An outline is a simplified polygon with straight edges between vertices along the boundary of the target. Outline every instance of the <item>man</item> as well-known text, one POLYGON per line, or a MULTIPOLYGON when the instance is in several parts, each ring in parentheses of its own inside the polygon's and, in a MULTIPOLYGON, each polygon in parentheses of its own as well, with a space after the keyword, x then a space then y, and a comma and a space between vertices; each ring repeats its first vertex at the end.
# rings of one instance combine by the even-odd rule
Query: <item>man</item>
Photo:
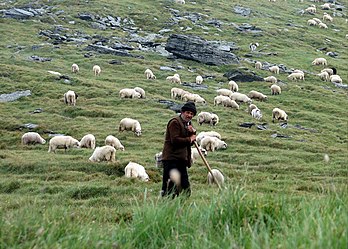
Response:
POLYGON ((195 130, 191 124, 191 120, 197 113, 195 105, 193 102, 188 102, 182 106, 180 115, 170 120, 167 125, 164 145, 162 157, 163 169, 162 196, 172 195, 174 197, 179 195, 181 191, 182 191, 189 196, 191 192, 187 169, 191 166, 191 145, 196 139, 195 130))

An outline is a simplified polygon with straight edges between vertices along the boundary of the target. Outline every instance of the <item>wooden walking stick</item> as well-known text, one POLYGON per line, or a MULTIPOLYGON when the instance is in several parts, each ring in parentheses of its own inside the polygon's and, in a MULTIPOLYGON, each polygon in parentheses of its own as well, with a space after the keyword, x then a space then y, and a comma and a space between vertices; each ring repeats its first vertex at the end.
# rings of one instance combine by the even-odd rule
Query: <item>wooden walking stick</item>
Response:
POLYGON ((219 190, 223 190, 222 189, 219 183, 216 179, 213 173, 212 172, 211 168, 208 163, 201 151, 196 141, 194 141, 194 144, 199 154, 203 161, 209 172, 212 176, 214 180, 214 182, 218 185, 219 189, 219 190))

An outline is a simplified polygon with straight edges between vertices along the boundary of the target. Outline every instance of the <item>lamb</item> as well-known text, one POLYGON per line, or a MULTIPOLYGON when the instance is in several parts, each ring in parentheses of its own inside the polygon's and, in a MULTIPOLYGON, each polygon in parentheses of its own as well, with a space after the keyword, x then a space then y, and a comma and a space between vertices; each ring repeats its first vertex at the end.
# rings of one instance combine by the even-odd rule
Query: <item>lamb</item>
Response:
POLYGON ((304 80, 304 74, 300 73, 292 73, 286 77, 290 80, 296 80, 294 81, 300 80, 304 80))
POLYGON ((315 26, 319 24, 318 22, 312 19, 309 19, 307 22, 308 25, 311 26, 315 26))
POLYGON ((227 148, 227 144, 223 141, 218 138, 214 137, 206 136, 208 137, 204 137, 201 141, 201 146, 202 148, 208 150, 206 151, 210 151, 214 152, 216 150, 221 149, 225 149, 227 148))
POLYGON ((80 147, 83 148, 88 148, 95 149, 96 145, 96 140, 94 135, 92 134, 88 134, 84 136, 80 141, 80 147))
POLYGON ((196 77, 196 84, 202 84, 203 82, 203 77, 199 75, 196 77))
POLYGON ((119 139, 111 135, 108 135, 105 140, 105 145, 109 145, 113 147, 117 150, 119 150, 124 151, 125 149, 124 147, 119 140, 119 139))
POLYGON ((66 150, 69 148, 80 148, 80 142, 76 139, 70 136, 54 136, 49 142, 49 147, 48 152, 52 152, 55 153, 57 149, 61 149, 64 148, 66 153, 66 150))
POLYGON ((222 173, 217 169, 213 169, 211 170, 212 174, 209 172, 207 176, 207 180, 209 185, 211 185, 217 182, 214 181, 214 179, 217 181, 220 186, 224 184, 224 177, 222 173))
POLYGON ((305 9, 305 13, 306 12, 313 14, 316 13, 316 9, 315 5, 313 5, 305 9))
POLYGON ((225 107, 229 107, 239 109, 239 105, 236 102, 236 101, 230 99, 229 97, 220 95, 214 98, 214 105, 220 105, 220 104, 224 106, 225 107))
POLYGON ((250 99, 260 99, 258 100, 263 101, 267 100, 267 96, 263 94, 260 92, 253 90, 251 91, 250 91, 248 95, 250 99))
MULTIPOLYGON (((200 159, 200 155, 197 149, 198 148, 192 148, 191 151, 191 159, 192 165, 199 157, 200 159)), ((207 156, 207 151, 204 149, 200 147, 199 148, 203 156, 207 156)))
POLYGON ((334 74, 334 70, 331 68, 325 68, 320 71, 322 72, 327 72, 329 75, 330 76, 334 74))
POLYGON ((250 104, 253 101, 246 95, 241 93, 235 92, 234 92, 231 97, 231 99, 236 101, 237 102, 241 102, 250 104))
POLYGON ((333 22, 333 18, 328 14, 324 12, 323 17, 323 21, 327 20, 328 21, 333 22))
POLYGON ((24 134, 23 134, 21 138, 21 143, 24 145, 35 144, 39 143, 40 144, 45 144, 46 142, 46 140, 41 137, 39 133, 35 132, 28 132, 24 134))
POLYGON ((278 69, 280 68, 276 65, 274 66, 269 67, 269 71, 276 74, 279 74, 280 69, 278 69))
POLYGON ((74 65, 73 63, 71 67, 72 73, 78 73, 79 71, 79 66, 78 65, 74 63, 74 65))
POLYGON ((140 98, 145 99, 146 98, 145 91, 145 90, 139 87, 135 87, 134 90, 139 93, 140 93, 140 98))
POLYGON ((238 92, 239 88, 237 83, 234 81, 232 80, 228 82, 229 90, 233 92, 238 92))
POLYGON ((125 131, 123 130, 129 131, 129 130, 134 132, 136 136, 141 136, 142 133, 141 126, 138 120, 133 119, 129 118, 123 118, 120 122, 119 127, 119 131, 121 132, 125 131))
POLYGON ((328 29, 328 26, 324 23, 320 23, 318 24, 319 28, 328 29))
POLYGON ((131 162, 129 162, 126 166, 124 170, 125 170, 125 177, 130 178, 138 178, 143 181, 149 181, 149 177, 145 170, 144 166, 141 165, 137 163, 131 162))
POLYGON ((271 94, 273 95, 277 95, 281 94, 281 87, 275 84, 271 85, 271 94))
POLYGON ((196 136, 196 140, 199 145, 201 144, 201 140, 205 137, 215 137, 221 140, 221 135, 217 132, 213 131, 209 131, 207 132, 201 132, 196 136))
POLYGON ((259 45, 259 43, 250 43, 249 46, 249 48, 252 52, 256 50, 259 45))
POLYGON ((96 65, 93 66, 93 71, 95 76, 99 76, 101 72, 101 70, 100 66, 96 65))
POLYGON ((261 109, 256 108, 252 110, 251 111, 251 116, 256 119, 259 120, 262 118, 262 114, 260 110, 261 109))
POLYGON ((313 60, 312 65, 322 65, 326 66, 328 64, 326 59, 324 58, 315 58, 317 59, 313 60))
POLYGON ((73 91, 70 90, 64 94, 64 103, 66 104, 75 106, 76 105, 76 101, 78 97, 78 95, 73 91))
POLYGON ((262 63, 258 61, 255 63, 255 69, 262 69, 262 63))
POLYGON ((269 76, 265 78, 264 77, 264 81, 273 83, 274 84, 278 83, 277 82, 277 78, 273 76, 269 76))
POLYGON ((182 96, 182 100, 186 102, 191 101, 196 103, 200 103, 205 104, 206 102, 204 98, 197 94, 189 93, 187 93, 182 96))
POLYGON ((342 78, 338 75, 331 75, 330 78, 330 82, 333 83, 337 83, 342 84, 342 78))
POLYGON ((126 88, 119 90, 119 94, 120 98, 141 98, 141 93, 138 92, 134 89, 126 88))
POLYGON ((288 121, 288 116, 285 111, 279 108, 274 108, 272 112, 272 121, 274 124, 274 120, 282 120, 286 122, 288 121))
POLYGON ((150 80, 155 79, 156 79, 156 77, 150 69, 146 69, 144 73, 146 77, 146 79, 150 80))
POLYGON ((89 161, 96 162, 107 161, 114 162, 115 160, 116 150, 114 147, 107 145, 100 147, 96 147, 92 155, 89 159, 89 161))
POLYGON ((254 104, 250 104, 248 107, 248 113, 251 114, 251 111, 254 109, 258 109, 258 107, 254 104))
POLYGON ((166 80, 172 82, 170 83, 174 83, 181 84, 181 80, 179 76, 178 78, 175 74, 174 76, 168 76, 166 79, 166 80))
POLYGON ((316 75, 318 76, 322 79, 321 80, 325 81, 329 81, 330 80, 330 76, 328 72, 324 71, 325 72, 322 72, 316 75))
POLYGON ((316 18, 312 18, 312 20, 313 20, 318 24, 322 22, 320 19, 316 18))
POLYGON ((177 88, 175 87, 171 89, 171 97, 172 99, 176 99, 177 98, 182 99, 182 96, 189 93, 189 92, 180 88, 177 88))
POLYGON ((218 95, 226 96, 230 98, 231 98, 231 97, 233 93, 231 90, 227 89, 220 89, 216 90, 216 91, 218 95))
POLYGON ((219 116, 213 113, 205 112, 200 112, 197 117, 197 120, 200 126, 201 125, 204 123, 208 123, 213 126, 216 126, 218 124, 219 120, 219 116))

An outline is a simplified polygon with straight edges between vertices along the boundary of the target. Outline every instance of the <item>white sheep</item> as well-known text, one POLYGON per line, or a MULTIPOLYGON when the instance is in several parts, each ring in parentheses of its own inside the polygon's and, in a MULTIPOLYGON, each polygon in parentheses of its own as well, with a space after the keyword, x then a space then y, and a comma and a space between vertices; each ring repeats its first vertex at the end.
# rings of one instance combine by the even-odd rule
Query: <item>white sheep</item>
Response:
POLYGON ((228 82, 229 90, 231 90, 233 92, 237 92, 239 91, 239 87, 237 83, 234 81, 232 80, 228 82))
POLYGON ((261 101, 263 101, 267 100, 268 97, 260 92, 253 90, 252 90, 248 93, 248 97, 251 99, 257 99, 261 101))
POLYGON ((328 21, 333 22, 333 19, 329 14, 325 13, 323 15, 323 21, 327 20, 328 21))
POLYGON ((215 126, 217 125, 219 121, 219 117, 215 113, 205 112, 200 112, 197 117, 197 120, 200 126, 201 125, 204 123, 208 123, 213 126, 215 126))
POLYGON ((329 3, 325 3, 322 5, 320 5, 321 9, 324 10, 330 10, 331 8, 331 4, 329 3))
POLYGON ((141 98, 141 93, 138 92, 134 89, 126 88, 119 90, 119 94, 120 98, 141 98))
POLYGON ((88 148, 95 149, 96 145, 96 140, 94 135, 92 134, 88 134, 84 136, 80 141, 80 147, 83 148, 88 148))
POLYGON ((171 98, 174 99, 178 99, 176 98, 182 99, 182 96, 189 93, 189 92, 180 88, 177 88, 175 87, 171 89, 171 98))
POLYGON ((70 90, 64 94, 64 103, 66 104, 75 106, 76 105, 76 101, 78 97, 78 96, 74 91, 70 90))
POLYGON ((256 108, 254 109, 252 109, 251 112, 251 116, 256 119, 259 120, 262 118, 262 114, 260 109, 256 108))
POLYGON ((317 25, 318 24, 322 22, 320 19, 316 18, 312 18, 312 20, 316 21, 317 25))
POLYGON ((148 79, 149 80, 156 79, 156 77, 153 72, 149 69, 146 69, 144 73, 147 80, 148 79))
POLYGON ((49 142, 49 147, 48 152, 52 152, 55 153, 56 151, 56 149, 65 149, 65 151, 69 148, 80 148, 80 142, 76 139, 70 136, 56 136, 52 138, 51 139, 49 142))
POLYGON ((207 132, 201 132, 196 136, 196 140, 199 145, 201 144, 201 140, 205 137, 215 137, 221 140, 222 137, 221 134, 215 131, 209 131, 207 132))
POLYGON ((201 141, 201 142, 200 146, 208 151, 212 151, 213 152, 216 150, 221 149, 225 149, 227 148, 227 144, 223 141, 218 138, 214 137, 206 136, 201 141))
POLYGON ((334 74, 334 70, 331 68, 325 68, 320 71, 322 72, 327 72, 329 75, 330 76, 334 74))
POLYGON ((281 87, 275 84, 274 84, 270 86, 271 90, 271 94, 273 95, 277 95, 281 94, 281 87))
POLYGON ((162 155, 164 154, 161 152, 159 152, 155 154, 155 160, 157 169, 158 168, 163 168, 162 155))
POLYGON ((237 104, 235 100, 231 100, 229 97, 221 95, 214 97, 214 105, 217 106, 215 105, 220 105, 220 104, 225 107, 237 108, 236 109, 238 110, 239 109, 239 105, 237 104))
POLYGON ((325 72, 322 72, 316 75, 318 76, 322 79, 321 80, 325 81, 329 81, 330 80, 330 76, 328 72, 324 71, 325 72))
POLYGON ((199 75, 196 77, 196 84, 202 84, 203 82, 203 77, 199 75))
POLYGON ((324 23, 320 23, 318 24, 319 28, 328 29, 328 26, 324 23))
POLYGON ((175 0, 175 3, 180 4, 185 4, 185 0, 175 0))
POLYGON ((107 145, 100 147, 96 147, 92 155, 89 159, 89 161, 96 162, 107 161, 114 162, 115 160, 116 150, 114 147, 107 145))
POLYGON ((119 127, 119 131, 121 132, 125 130, 128 131, 132 131, 134 132, 136 136, 141 136, 142 133, 141 126, 138 120, 133 119, 129 118, 123 118, 120 122, 119 127))
POLYGON ((308 25, 311 26, 315 26, 319 24, 318 22, 312 19, 309 19, 307 22, 308 25))
POLYGON ((181 80, 179 76, 178 78, 175 74, 174 76, 168 76, 166 79, 166 80, 172 82, 170 83, 174 83, 181 84, 181 80))
POLYGON ((24 134, 23 134, 21 138, 21 143, 24 145, 35 144, 39 143, 40 144, 45 144, 46 142, 46 140, 41 137, 39 133, 35 132, 28 132, 24 134))
POLYGON ((196 103, 200 103, 205 104, 206 102, 204 98, 197 94, 190 93, 186 93, 182 96, 182 100, 186 102, 191 101, 196 103))
POLYGON ((259 45, 259 43, 250 43, 249 46, 249 48, 252 52, 256 50, 259 45))
POLYGON ((269 67, 269 71, 275 74, 279 74, 280 69, 279 68, 276 64, 275 66, 273 66, 269 67))
MULTIPOLYGON (((195 161, 199 158, 200 158, 200 155, 197 149, 198 148, 192 148, 191 151, 191 162, 192 164, 196 162, 195 161)), ((203 156, 207 156, 207 151, 204 149, 200 147, 199 148, 203 156)))
POLYGON ((238 92, 234 92, 231 97, 231 99, 236 101, 237 102, 241 102, 250 104, 253 101, 246 95, 238 92))
POLYGON ((134 90, 139 93, 140 93, 140 98, 145 99, 146 97, 145 90, 139 87, 135 87, 134 90))
POLYGON ((125 170, 125 177, 130 178, 138 178, 143 181, 149 181, 149 177, 145 170, 144 166, 141 165, 137 163, 131 162, 129 162, 126 166, 124 170, 125 170))
POLYGON ((117 150, 119 150, 124 151, 125 149, 123 145, 121 144, 120 140, 112 135, 108 135, 105 140, 105 145, 109 145, 113 147, 117 150))
POLYGON ((337 83, 342 84, 342 78, 338 75, 331 75, 330 78, 330 82, 333 83, 337 83))
POLYGON ((302 70, 296 69, 291 72, 293 73, 300 73, 304 75, 304 72, 302 70))
POLYGON ((272 121, 274 124, 274 120, 282 120, 286 122, 288 121, 288 116, 285 111, 279 108, 274 108, 272 112, 272 121))
POLYGON ((326 66, 328 64, 326 59, 324 58, 317 58, 313 60, 312 65, 322 65, 326 66))
POLYGON ((258 108, 255 104, 251 104, 249 105, 247 110, 250 115, 252 113, 250 112, 254 109, 258 109, 258 108))
POLYGON ((218 95, 226 96, 230 98, 231 98, 231 97, 233 93, 233 91, 230 91, 232 90, 221 88, 223 89, 220 89, 216 90, 216 91, 218 95))
POLYGON ((74 65, 73 63, 71 67, 72 73, 78 73, 79 71, 79 66, 78 65, 74 63, 74 65))
POLYGON ((296 80, 294 81, 300 80, 304 80, 304 74, 300 73, 292 73, 286 77, 290 80, 296 80))
POLYGON ((255 69, 262 69, 262 63, 258 61, 256 62, 255 63, 255 69))
POLYGON ((99 76, 101 72, 101 70, 100 66, 96 65, 93 66, 93 71, 95 76, 99 76))
POLYGON ((312 13, 312 14, 316 13, 316 9, 315 5, 313 5, 305 9, 305 12, 312 13))
POLYGON ((273 83, 274 84, 278 83, 277 82, 277 78, 273 76, 269 76, 265 78, 264 77, 264 81, 273 83))
POLYGON ((211 185, 217 182, 214 181, 216 180, 219 184, 220 186, 224 184, 224 177, 222 173, 217 169, 212 169, 211 171, 213 175, 211 175, 210 171, 207 176, 207 180, 209 185, 211 185))

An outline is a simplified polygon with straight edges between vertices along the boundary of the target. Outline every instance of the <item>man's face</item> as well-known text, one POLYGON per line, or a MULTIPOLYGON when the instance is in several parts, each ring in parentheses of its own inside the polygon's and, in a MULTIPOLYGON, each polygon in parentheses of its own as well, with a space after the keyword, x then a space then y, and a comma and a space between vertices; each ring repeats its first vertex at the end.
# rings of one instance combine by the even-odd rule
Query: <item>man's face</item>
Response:
POLYGON ((191 121, 192 117, 193 119, 194 113, 190 111, 185 111, 181 113, 182 115, 182 119, 186 122, 187 122, 191 121))

